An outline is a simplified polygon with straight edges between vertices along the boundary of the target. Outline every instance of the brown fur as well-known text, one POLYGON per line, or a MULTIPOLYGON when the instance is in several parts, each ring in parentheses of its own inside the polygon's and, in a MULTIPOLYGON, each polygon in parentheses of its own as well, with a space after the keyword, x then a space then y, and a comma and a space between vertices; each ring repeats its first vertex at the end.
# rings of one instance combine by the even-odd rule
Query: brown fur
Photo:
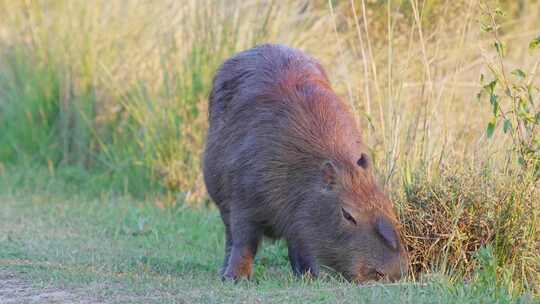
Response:
POLYGON ((310 273, 317 276, 319 263, 330 266, 344 275, 348 279, 361 282, 382 277, 398 279, 406 267, 406 254, 399 239, 399 232, 392 204, 376 185, 367 153, 354 119, 343 102, 334 93, 323 69, 316 61, 298 50, 278 45, 262 45, 238 54, 225 62, 215 76, 209 104, 209 130, 204 157, 204 177, 209 194, 220 210, 226 229, 226 252, 222 275, 226 278, 236 279, 250 276, 253 259, 262 236, 287 239, 289 256, 294 274, 310 273))

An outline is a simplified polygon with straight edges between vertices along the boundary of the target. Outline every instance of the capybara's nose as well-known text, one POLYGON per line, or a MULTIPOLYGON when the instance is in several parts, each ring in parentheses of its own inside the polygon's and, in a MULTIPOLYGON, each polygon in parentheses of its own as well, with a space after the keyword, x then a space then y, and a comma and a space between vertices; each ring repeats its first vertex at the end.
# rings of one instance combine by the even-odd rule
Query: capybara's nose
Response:
POLYGON ((394 282, 398 281, 401 277, 401 272, 393 270, 391 271, 376 270, 376 275, 377 281, 390 282, 394 282))
POLYGON ((395 282, 401 279, 402 273, 400 272, 392 272, 394 273, 389 273, 389 274, 385 276, 385 279, 391 282, 395 282))
POLYGON ((395 259, 395 261, 385 265, 384 269, 377 271, 378 275, 383 277, 381 278, 388 281, 394 282, 399 280, 407 275, 408 265, 408 260, 407 255, 403 254, 395 259))

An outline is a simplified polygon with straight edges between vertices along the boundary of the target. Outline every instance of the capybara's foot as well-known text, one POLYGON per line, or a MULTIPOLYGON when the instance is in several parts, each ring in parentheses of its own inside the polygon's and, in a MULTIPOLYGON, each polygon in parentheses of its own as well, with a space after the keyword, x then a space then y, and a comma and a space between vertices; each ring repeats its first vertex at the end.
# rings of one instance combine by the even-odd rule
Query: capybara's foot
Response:
POLYGON ((225 251, 225 255, 223 264, 219 271, 219 275, 223 278, 225 274, 228 267, 230 258, 231 250, 232 245, 231 247, 226 247, 225 251))
POLYGON ((233 247, 231 253, 229 262, 227 267, 224 271, 222 275, 222 280, 232 280, 236 281, 242 279, 249 279, 251 275, 254 255, 252 251, 247 247, 240 248, 236 247, 233 247))
POLYGON ((300 249, 300 247, 292 245, 288 245, 288 253, 291 266, 293 273, 297 276, 302 276, 306 274, 317 277, 319 273, 318 265, 314 257, 306 251, 300 249))

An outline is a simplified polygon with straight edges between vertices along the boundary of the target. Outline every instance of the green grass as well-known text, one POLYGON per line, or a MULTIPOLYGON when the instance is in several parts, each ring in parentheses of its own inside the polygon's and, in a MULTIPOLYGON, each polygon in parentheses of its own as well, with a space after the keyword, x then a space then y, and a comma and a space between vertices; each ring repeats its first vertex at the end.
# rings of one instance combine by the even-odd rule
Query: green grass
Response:
POLYGON ((397 284, 377 284, 358 286, 344 281, 327 270, 319 280, 294 278, 289 268, 284 242, 265 242, 257 258, 253 279, 248 282, 233 283, 221 281, 216 274, 222 262, 223 229, 218 213, 213 209, 194 209, 183 204, 167 208, 158 208, 159 197, 137 200, 124 195, 103 194, 98 197, 91 195, 78 186, 36 171, 33 179, 17 179, 17 175, 22 176, 27 174, 14 168, 0 177, 0 270, 9 271, 37 286, 50 286, 73 291, 83 297, 114 303, 134 302, 139 303, 251 303, 255 302, 300 303, 354 302, 363 303, 511 303, 534 303, 532 295, 512 297, 504 287, 498 287, 492 259, 487 251, 483 251, 480 262, 481 268, 467 284, 462 282, 450 283, 450 279, 438 274, 427 274, 417 282, 405 280, 397 284))

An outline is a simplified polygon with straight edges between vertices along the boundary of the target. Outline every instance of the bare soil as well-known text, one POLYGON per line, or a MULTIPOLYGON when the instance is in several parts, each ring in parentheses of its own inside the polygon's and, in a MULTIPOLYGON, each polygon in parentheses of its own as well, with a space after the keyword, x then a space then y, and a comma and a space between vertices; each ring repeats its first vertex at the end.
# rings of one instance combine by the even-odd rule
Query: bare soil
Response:
POLYGON ((65 290, 55 287, 40 287, 22 279, 14 273, 0 270, 0 303, 4 304, 43 303, 76 303, 91 304, 104 303, 98 301, 86 298, 73 292, 74 291, 65 290))

